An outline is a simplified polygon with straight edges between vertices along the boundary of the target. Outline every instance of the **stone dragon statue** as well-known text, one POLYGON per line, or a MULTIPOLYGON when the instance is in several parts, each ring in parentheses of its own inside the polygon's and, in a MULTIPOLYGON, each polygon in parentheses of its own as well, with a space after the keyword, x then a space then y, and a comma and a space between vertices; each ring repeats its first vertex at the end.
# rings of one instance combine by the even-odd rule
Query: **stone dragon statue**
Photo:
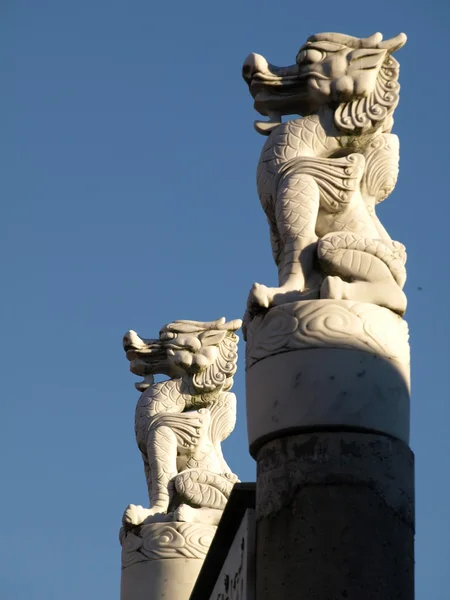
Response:
POLYGON ((241 320, 226 322, 224 318, 212 322, 174 321, 161 328, 158 339, 142 339, 132 330, 124 336, 123 345, 133 373, 145 378, 135 386, 142 392, 137 404, 135 418, 136 439, 143 458, 151 508, 129 505, 123 516, 124 530, 153 522, 182 521, 217 524, 237 476, 232 473, 223 457, 220 444, 234 429, 236 417, 236 397, 230 391, 236 370, 238 337, 235 333, 241 326, 241 320), (154 383, 155 374, 167 375, 170 379, 154 383))
POLYGON ((402 290, 406 278, 404 245, 391 239, 375 214, 375 205, 386 198, 394 188, 398 176, 399 144, 398 137, 390 133, 393 125, 393 113, 399 98, 399 64, 391 55, 407 42, 404 33, 384 42, 380 32, 363 39, 336 33, 322 33, 311 36, 298 52, 295 65, 281 68, 271 65, 260 55, 250 54, 243 66, 243 76, 254 99, 255 109, 269 120, 255 122, 256 131, 269 137, 262 150, 257 173, 258 194, 269 222, 273 254, 279 272, 279 286, 271 288, 255 283, 249 295, 247 317, 269 307, 299 300, 320 299, 341 299, 368 302, 386 307, 402 315, 406 308, 406 298, 402 290), (298 114, 303 117, 282 123, 282 115, 298 114))

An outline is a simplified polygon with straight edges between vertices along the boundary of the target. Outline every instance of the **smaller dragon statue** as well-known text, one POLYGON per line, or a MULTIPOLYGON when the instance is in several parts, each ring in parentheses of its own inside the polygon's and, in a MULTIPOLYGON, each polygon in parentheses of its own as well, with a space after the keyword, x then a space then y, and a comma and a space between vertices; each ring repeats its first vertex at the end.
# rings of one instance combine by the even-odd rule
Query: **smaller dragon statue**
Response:
POLYGON ((269 137, 262 150, 257 173, 258 194, 269 222, 273 255, 278 268, 279 287, 270 287, 255 283, 249 295, 247 318, 259 311, 292 301, 316 299, 345 299, 378 304, 402 315, 406 308, 406 298, 402 290, 406 277, 405 267, 406 255, 403 245, 392 240, 376 216, 374 207, 390 194, 397 180, 399 152, 398 137, 392 134, 393 114, 399 99, 399 64, 391 55, 407 42, 404 33, 385 41, 379 32, 365 39, 337 33, 322 33, 311 36, 298 52, 295 64, 288 67, 275 67, 259 54, 250 54, 243 66, 243 76, 254 99, 255 109, 269 120, 255 122, 256 131, 269 137), (282 115, 301 115, 283 123, 282 115))
POLYGON ((235 333, 241 326, 241 320, 227 321, 223 318, 212 322, 178 320, 163 326, 157 339, 143 339, 131 330, 124 337, 124 348, 133 373, 143 377, 143 381, 134 385, 142 393, 136 406, 135 423, 136 440, 143 459, 151 508, 129 504, 123 515, 124 530, 153 522, 182 521, 217 524, 233 487, 238 480, 225 462, 221 449, 221 443, 234 429, 236 418, 236 397, 230 391, 236 370, 238 337, 235 333), (155 382, 153 377, 158 374, 167 376, 168 380, 155 382))

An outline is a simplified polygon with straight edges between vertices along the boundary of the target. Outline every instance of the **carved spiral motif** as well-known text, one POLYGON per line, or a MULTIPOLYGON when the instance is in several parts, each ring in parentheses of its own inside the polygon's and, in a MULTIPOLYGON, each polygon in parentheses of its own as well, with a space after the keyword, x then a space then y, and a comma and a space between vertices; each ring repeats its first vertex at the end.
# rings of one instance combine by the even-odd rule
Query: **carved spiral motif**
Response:
POLYGON ((201 558, 206 556, 216 531, 216 528, 208 528, 200 529, 196 526, 191 528, 185 532, 185 556, 195 558, 201 558))
POLYGON ((157 554, 161 558, 169 558, 178 549, 182 548, 185 544, 185 540, 181 534, 171 525, 164 525, 157 533, 157 535, 144 535, 143 542, 143 549, 147 555, 157 554))
POLYGON ((360 337, 363 333, 363 326, 361 320, 355 315, 344 307, 334 304, 332 312, 328 306, 321 306, 314 310, 309 314, 305 314, 299 323, 299 330, 300 338, 304 336, 322 341, 348 341, 349 338, 355 337, 360 337))
POLYGON ((335 112, 335 123, 337 127, 346 132, 353 132, 356 130, 363 132, 375 127, 382 122, 394 111, 399 99, 399 91, 400 87, 398 82, 399 68, 399 63, 390 55, 381 67, 377 79, 374 90, 367 98, 360 98, 339 105, 335 112))
POLYGON ((221 387, 224 389, 230 389, 233 381, 232 377, 236 371, 237 367, 236 363, 237 359, 237 345, 238 337, 232 333, 228 333, 217 349, 217 358, 215 362, 200 373, 196 373, 193 377, 193 383, 196 388, 205 392, 209 392, 221 387))

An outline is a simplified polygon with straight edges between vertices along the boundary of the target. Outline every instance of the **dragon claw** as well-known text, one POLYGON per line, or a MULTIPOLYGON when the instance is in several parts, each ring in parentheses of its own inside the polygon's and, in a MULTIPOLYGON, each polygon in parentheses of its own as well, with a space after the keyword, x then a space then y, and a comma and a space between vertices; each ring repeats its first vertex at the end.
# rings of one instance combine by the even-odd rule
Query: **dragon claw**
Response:
POLYGON ((125 529, 128 529, 142 525, 146 520, 152 517, 161 516, 167 514, 161 507, 157 506, 147 509, 139 505, 130 504, 125 510, 122 518, 122 522, 125 529))
POLYGON ((125 529, 138 526, 142 524, 146 517, 145 509, 140 505, 129 504, 125 510, 122 518, 122 522, 125 529))
POLYGON ((271 289, 264 285, 258 283, 254 283, 250 291, 247 303, 248 310, 252 310, 256 307, 265 308, 269 308, 272 302, 273 298, 273 294, 271 289))

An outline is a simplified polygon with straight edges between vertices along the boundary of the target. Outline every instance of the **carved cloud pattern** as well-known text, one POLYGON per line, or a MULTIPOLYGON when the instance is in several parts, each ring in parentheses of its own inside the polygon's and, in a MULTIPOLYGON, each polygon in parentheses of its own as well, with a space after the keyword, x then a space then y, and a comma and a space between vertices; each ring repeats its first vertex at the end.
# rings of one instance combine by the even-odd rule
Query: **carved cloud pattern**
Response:
POLYGON ((203 559, 207 553, 217 529, 217 526, 195 523, 172 522, 168 523, 157 523, 141 526, 138 533, 128 532, 122 542, 122 569, 136 563, 151 560, 181 558, 203 559))
POLYGON ((372 304, 342 300, 318 300, 316 301, 291 303, 270 309, 265 314, 257 315, 248 326, 246 356, 247 368, 270 355, 299 349, 320 347, 358 349, 384 356, 409 365, 408 325, 404 320, 389 310, 372 304))

